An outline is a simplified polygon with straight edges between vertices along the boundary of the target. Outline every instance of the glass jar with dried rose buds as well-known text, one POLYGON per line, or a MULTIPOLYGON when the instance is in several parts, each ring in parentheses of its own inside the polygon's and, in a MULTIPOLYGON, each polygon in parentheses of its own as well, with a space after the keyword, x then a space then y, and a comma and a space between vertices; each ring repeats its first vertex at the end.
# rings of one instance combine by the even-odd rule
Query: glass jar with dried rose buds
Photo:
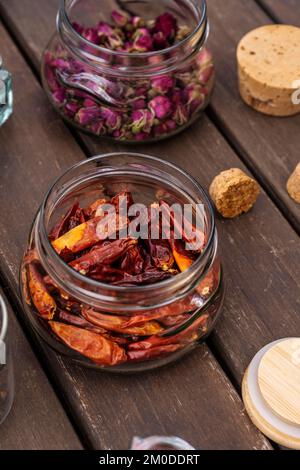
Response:
POLYGON ((130 142, 155 141, 178 133, 197 119, 208 103, 213 89, 215 73, 212 57, 206 46, 209 28, 205 0, 65 0, 61 0, 57 23, 57 32, 46 49, 43 57, 42 70, 43 85, 51 102, 65 119, 80 130, 96 136, 104 136, 115 140, 130 142))
POLYGON ((218 253, 218 243, 213 211, 209 198, 195 180, 175 166, 156 158, 137 154, 120 153, 95 157, 73 167, 56 182, 45 198, 34 222, 21 269, 21 289, 25 312, 33 328, 52 348, 86 366, 118 372, 130 372, 147 370, 172 362, 191 350, 212 331, 221 309, 224 293, 222 271, 218 253))

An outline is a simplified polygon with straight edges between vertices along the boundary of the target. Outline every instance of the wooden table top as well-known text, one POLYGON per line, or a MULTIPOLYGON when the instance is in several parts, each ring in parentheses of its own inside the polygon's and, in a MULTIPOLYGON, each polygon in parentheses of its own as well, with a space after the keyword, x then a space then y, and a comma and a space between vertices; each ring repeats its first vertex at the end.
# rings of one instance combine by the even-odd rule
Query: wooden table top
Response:
POLYGON ((12 307, 10 311, 10 331, 13 342, 16 368, 16 400, 11 414, 0 430, 0 449, 128 449, 133 436, 176 435, 187 440, 197 449, 272 449, 273 445, 250 422, 241 400, 240 387, 244 371, 257 351, 269 342, 283 337, 300 336, 300 207, 288 197, 285 187, 287 179, 299 161, 300 149, 300 116, 282 119, 263 116, 244 105, 238 94, 235 55, 236 44, 244 34, 255 27, 276 21, 287 22, 300 25, 300 12, 295 0, 208 0, 211 28, 210 45, 215 57, 217 70, 217 84, 211 104, 201 119, 188 130, 174 138, 158 144, 138 146, 136 150, 162 157, 183 167, 207 189, 214 176, 224 169, 235 167, 245 169, 259 181, 263 193, 254 209, 247 215, 232 221, 218 219, 221 250, 227 281, 227 295, 223 313, 215 331, 206 343, 178 364, 158 371, 131 377, 115 376, 83 369, 69 363, 49 350, 32 335, 22 313, 18 289, 18 269, 33 217, 46 191, 55 178, 67 167, 89 156, 111 151, 133 149, 125 145, 97 141, 68 129, 49 104, 39 82, 39 64, 42 53, 54 29, 58 0, 0 0, 0 48, 5 64, 14 76, 15 109, 13 117, 0 129, 0 205, 3 216, 0 226, 0 282, 12 307))

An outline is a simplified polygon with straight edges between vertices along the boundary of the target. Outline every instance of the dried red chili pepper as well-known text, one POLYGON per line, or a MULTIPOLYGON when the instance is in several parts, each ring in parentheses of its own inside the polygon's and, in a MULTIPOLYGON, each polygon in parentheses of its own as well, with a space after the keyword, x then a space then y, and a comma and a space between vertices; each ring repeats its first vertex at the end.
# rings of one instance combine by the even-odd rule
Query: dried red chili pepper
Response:
POLYGON ((162 200, 160 203, 160 205, 163 218, 166 224, 170 220, 173 225, 173 231, 177 234, 177 238, 181 239, 188 243, 192 245, 195 244, 197 247, 196 252, 200 253, 204 248, 206 243, 206 239, 205 235, 201 230, 197 228, 184 217, 184 214, 182 217, 182 223, 176 216, 176 215, 169 205, 169 204, 162 200))
POLYGON ((106 266, 102 265, 98 266, 90 272, 89 273, 89 277, 99 282, 104 283, 109 283, 111 284, 118 281, 122 280, 124 277, 124 272, 121 270, 113 268, 106 266))
POLYGON ((85 319, 79 316, 75 315, 73 315, 65 311, 61 310, 60 310, 58 314, 58 319, 68 324, 92 331, 99 334, 105 334, 106 330, 102 328, 96 326, 89 322, 85 319))
POLYGON ((49 320, 53 319, 56 311, 56 303, 47 290, 47 289, 42 276, 38 270, 35 264, 32 263, 28 265, 28 275, 29 283, 28 281, 29 290, 33 303, 39 313, 44 319, 49 320))
POLYGON ((109 265, 118 260, 121 256, 125 254, 128 249, 137 244, 137 240, 135 239, 128 238, 126 239, 117 240, 107 245, 106 244, 98 247, 86 254, 80 258, 70 263, 70 266, 77 271, 85 275, 89 273, 95 269, 99 265, 109 265))
POLYGON ((118 212, 120 205, 121 203, 122 205, 122 201, 126 201, 127 209, 129 209, 134 203, 134 201, 131 192, 127 191, 123 191, 116 195, 117 196, 112 197, 110 203, 115 206, 115 207, 117 211, 118 212))
POLYGON ((88 218, 89 219, 96 217, 97 210, 102 206, 105 204, 107 204, 107 200, 105 199, 97 199, 96 201, 91 204, 88 208, 84 209, 84 212, 88 218))
POLYGON ((126 362, 127 358, 125 350, 115 343, 107 339, 102 335, 80 328, 71 325, 67 325, 62 323, 50 321, 49 324, 55 334, 68 346, 99 365, 106 366, 113 366, 126 362))
POLYGON ((196 330, 201 327, 205 328, 209 315, 204 314, 191 324, 189 327, 177 334, 163 337, 164 336, 153 336, 147 339, 140 342, 133 343, 129 345, 129 350, 145 350, 150 349, 154 347, 164 346, 173 344, 180 343, 182 346, 194 341, 197 339, 197 335, 196 330))
POLYGON ((148 248, 154 266, 159 269, 166 271, 170 270, 174 265, 174 257, 171 249, 169 244, 167 240, 147 240, 145 243, 148 248))
MULTIPOLYGON (((67 249, 75 253, 82 251, 95 245, 106 238, 110 238, 115 237, 116 233, 125 228, 126 228, 129 219, 120 217, 117 218, 116 224, 110 222, 106 217, 100 216, 101 217, 96 217, 76 227, 52 242, 52 245, 59 255, 63 252, 63 250, 67 249)), ((114 214, 111 215, 113 222, 115 222, 114 214)))
POLYGON ((128 286, 148 285, 163 281, 173 276, 170 272, 166 272, 160 271, 154 268, 138 275, 134 276, 129 275, 125 275, 123 280, 114 283, 115 286, 125 286, 130 287, 128 286))
POLYGON ((180 247, 180 246, 182 242, 179 240, 169 239, 169 243, 172 248, 173 255, 177 265, 182 273, 183 272, 184 272, 191 267, 194 262, 194 258, 193 260, 189 252, 184 252, 180 247))
POLYGON ((127 327, 128 318, 115 316, 104 314, 97 312, 90 308, 83 308, 82 315, 90 322, 107 330, 112 331, 126 335, 143 336, 149 336, 154 335, 159 333, 163 330, 161 326, 156 322, 150 322, 150 321, 135 327, 127 327))
POLYGON ((85 218, 83 212, 79 206, 79 202, 75 202, 73 205, 57 224, 51 232, 49 236, 49 240, 55 240, 77 226, 85 222, 85 218))
POLYGON ((75 253, 79 252, 87 248, 91 247, 101 240, 97 234, 97 225, 102 219, 101 217, 97 217, 74 228, 52 242, 52 245, 59 255, 63 250, 67 249, 75 253))
POLYGON ((130 361, 135 362, 139 362, 143 361, 152 360, 161 356, 163 356, 171 354, 177 351, 182 348, 182 344, 174 344, 170 345, 160 346, 145 350, 136 350, 128 351, 127 355, 129 360, 130 361))
POLYGON ((133 275, 140 274, 143 272, 144 266, 144 260, 141 249, 139 246, 134 246, 128 250, 123 259, 120 266, 120 269, 125 273, 133 275))

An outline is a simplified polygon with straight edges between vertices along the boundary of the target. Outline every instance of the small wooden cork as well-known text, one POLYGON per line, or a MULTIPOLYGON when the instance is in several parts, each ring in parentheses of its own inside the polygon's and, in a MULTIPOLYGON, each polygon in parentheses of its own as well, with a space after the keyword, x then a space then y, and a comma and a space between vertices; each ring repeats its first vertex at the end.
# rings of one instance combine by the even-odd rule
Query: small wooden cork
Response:
POLYGON ((300 163, 299 163, 296 168, 295 170, 289 179, 287 185, 287 190, 291 198, 300 204, 300 163))
POLYGON ((242 170, 233 168, 225 171, 219 174, 213 181, 209 190, 211 197, 215 204, 216 208, 221 215, 226 218, 234 218, 249 211, 255 203, 260 193, 260 189, 257 182, 245 174, 242 170))
POLYGON ((237 53, 239 83, 240 93, 244 101, 253 108, 265 114, 276 116, 289 116, 294 115, 300 112, 300 103, 294 98, 299 88, 300 72, 300 28, 287 25, 267 25, 254 30, 248 33, 240 42, 238 46, 237 53))

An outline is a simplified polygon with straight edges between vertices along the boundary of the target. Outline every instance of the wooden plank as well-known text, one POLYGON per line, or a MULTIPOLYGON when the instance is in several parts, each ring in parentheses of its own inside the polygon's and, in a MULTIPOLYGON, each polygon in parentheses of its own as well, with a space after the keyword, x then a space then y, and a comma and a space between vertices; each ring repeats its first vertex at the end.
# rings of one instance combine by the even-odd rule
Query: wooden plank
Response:
MULTIPOLYGON (((209 13, 211 26, 210 44, 216 60, 218 80, 211 108, 216 120, 243 159, 266 187, 284 214, 291 222, 296 229, 300 231, 300 206, 291 200, 286 190, 286 182, 299 160, 300 139, 298 140, 300 116, 289 118, 272 118, 261 115, 244 104, 239 96, 237 85, 235 49, 242 36, 251 29, 270 22, 270 19, 253 0, 229 0, 225 2, 221 0, 208 0, 209 13)), ((58 0, 48 0, 41 9, 39 0, 31 2, 14 0, 7 2, 0 0, 1 13, 13 31, 16 37, 38 70, 41 54, 53 32, 58 4, 58 0), (31 8, 34 8, 38 22, 35 28, 30 28, 31 8), (35 2, 37 7, 31 7, 35 2)), ((277 0, 278 5, 285 2, 277 0)), ((288 0, 293 4, 296 0, 288 0)), ((268 1, 272 5, 273 0, 268 1)))
MULTIPOLYGON (((134 377, 118 377, 98 373, 73 366, 44 347, 40 346, 43 357, 76 422, 89 446, 98 449, 127 449, 133 435, 166 434, 176 433, 190 441, 197 448, 221 449, 226 448, 271 448, 265 438, 253 427, 245 413, 240 399, 207 347, 203 346, 184 361, 166 370, 134 377)), ((59 174, 65 163, 74 163, 83 157, 81 152, 55 114, 49 107, 42 91, 11 41, 2 27, 0 35, 7 67, 13 72, 16 98, 14 117, 0 130, 2 167, 0 187, 0 204, 5 213, 19 214, 5 226, 1 225, 0 248, 1 269, 13 293, 17 288, 17 270, 31 221, 38 204, 54 176, 59 174)), ((213 144, 213 152, 220 152, 221 140, 212 126, 205 119, 203 130, 198 126, 199 133, 212 133, 210 140, 203 147, 203 157, 208 151, 208 146, 213 144)), ((192 130, 181 145, 188 145, 193 135, 192 130)), ((185 148, 180 145, 180 153, 185 148)))
POLYGON ((300 26, 300 15, 299 0, 257 0, 260 5, 264 7, 269 14, 278 22, 300 26))
POLYGON ((253 110, 243 103, 239 95, 237 83, 236 52, 237 45, 242 36, 250 30, 270 22, 270 19, 255 2, 247 0, 208 0, 211 29, 210 43, 216 60, 217 70, 217 84, 212 103, 212 109, 220 126, 243 158, 256 174, 261 175, 261 180, 266 186, 284 213, 300 232, 300 206, 290 199, 286 190, 286 181, 299 161, 300 141, 299 137, 300 115, 289 118, 278 118, 268 117, 253 110))
MULTIPOLYGON (((12 409, 7 419, 0 427, 0 450, 80 450, 82 446, 64 410, 24 335, 8 302, 6 300, 9 316, 9 341, 13 356, 15 384, 15 397, 12 409)), ((0 294, 4 295, 1 287, 0 294)))
MULTIPOLYGON (((235 221, 220 221, 221 243, 225 265, 228 274, 229 292, 225 308, 225 314, 213 338, 216 345, 232 371, 236 380, 240 382, 244 371, 255 352, 268 341, 300 330, 300 321, 297 312, 299 308, 299 239, 264 195, 255 209, 250 215, 235 221), (278 297, 278 292, 286 292, 287 288, 292 289, 294 295, 278 297), (282 311, 288 316, 282 321, 282 311)), ((203 117, 201 121, 186 132, 177 137, 159 144, 127 148, 155 154, 182 166, 207 187, 214 175, 223 169, 232 166, 242 166, 239 161, 207 118, 203 117)), ((11 0, 9 4, 0 1, 0 5, 15 35, 20 38, 29 55, 34 55, 38 49, 37 60, 46 41, 45 29, 48 25, 48 36, 50 36, 56 12, 57 0, 47 1, 47 15, 51 14, 48 5, 52 4, 52 24, 50 15, 45 22, 43 9, 39 8, 40 0, 23 0, 23 9, 16 0, 11 0), (36 2, 37 25, 41 24, 41 37, 40 46, 31 47, 33 39, 30 24, 30 16, 25 12, 36 2)), ((127 147, 119 145, 112 146, 105 141, 96 142, 88 137, 82 137, 91 154, 122 149, 127 147)), ((224 9, 220 3, 220 20, 213 14, 212 29, 215 34, 222 17, 226 17, 224 9)), ((224 93, 231 93, 232 81, 225 79, 218 87, 223 86, 224 93)), ((252 14, 261 17, 261 10, 255 7, 252 14)), ((226 75, 231 76, 235 73, 232 66, 226 75)), ((232 8, 233 0, 228 0, 228 8, 232 8)), ((210 12, 216 0, 210 1, 210 12)), ((231 44, 230 50, 233 54, 235 46, 231 44)), ((223 65, 218 56, 219 68, 223 65)), ((239 31, 239 22, 235 27, 239 31)))
MULTIPOLYGON (((227 222, 219 221, 222 232, 221 241, 228 279, 228 295, 224 315, 212 339, 214 344, 231 370, 236 381, 240 382, 244 371, 253 356, 259 348, 273 339, 300 331, 298 314, 299 306, 299 247, 298 238, 285 222, 267 198, 263 197, 252 214, 237 221, 227 222), (288 288, 295 294, 278 297, 278 292, 286 292, 288 288)), ((238 160, 225 144, 208 120, 204 118, 189 131, 174 139, 156 146, 138 147, 143 151, 154 153, 183 166, 200 180, 207 187, 213 175, 225 167, 241 165, 238 160), (185 158, 188 149, 189 159, 185 158)), ((6 19, 10 18, 10 25, 14 27, 14 33, 22 39, 23 46, 30 52, 31 29, 28 25, 29 18, 24 20, 25 9, 21 18, 22 28, 19 28, 19 18, 15 9, 19 6, 12 0, 6 7, 6 19)), ((97 145, 87 138, 85 140, 91 153, 97 153, 118 147, 110 146, 104 141, 97 145)), ((53 2, 53 19, 55 15, 55 2, 53 2)), ((42 19, 36 22, 45 25, 42 19)), ((37 13, 42 11, 37 9, 37 13)))

